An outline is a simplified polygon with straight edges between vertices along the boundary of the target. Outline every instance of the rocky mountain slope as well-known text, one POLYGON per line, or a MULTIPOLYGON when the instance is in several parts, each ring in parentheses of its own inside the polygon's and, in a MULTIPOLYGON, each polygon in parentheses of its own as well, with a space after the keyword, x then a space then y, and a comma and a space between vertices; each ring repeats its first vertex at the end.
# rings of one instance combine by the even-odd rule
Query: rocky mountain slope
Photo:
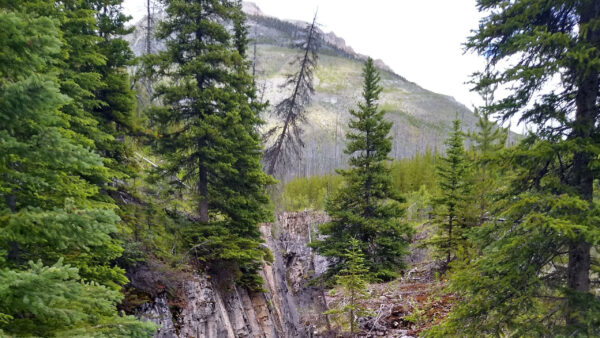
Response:
MULTIPOLYGON (((333 33, 324 33, 319 65, 315 75, 315 96, 308 110, 309 119, 305 137, 306 143, 303 156, 293 168, 289 168, 285 176, 322 174, 330 172, 335 168, 345 166, 347 159, 343 153, 345 132, 349 116, 349 109, 356 107, 362 89, 361 66, 366 56, 357 53, 340 38, 333 33)), ((394 122, 391 133, 394 139, 391 157, 403 158, 430 148, 442 149, 445 136, 452 120, 457 116, 462 119, 465 130, 472 130, 477 119, 468 108, 451 97, 429 91, 395 73, 380 60, 376 62, 381 71, 383 91, 381 98, 380 107, 388 112, 387 118, 394 122)), ((279 86, 291 70, 288 63, 298 51, 290 47, 306 23, 285 21, 266 15, 253 3, 244 3, 244 9, 248 16, 249 32, 256 45, 256 70, 259 86, 263 92, 263 97, 273 105, 279 102, 287 93, 279 86)), ((145 52, 145 18, 136 25, 136 31, 127 38, 137 56, 145 52)), ((276 121, 267 111, 264 117, 267 123, 265 129, 276 121)), ((165 48, 161 41, 153 41, 153 51, 165 48)))

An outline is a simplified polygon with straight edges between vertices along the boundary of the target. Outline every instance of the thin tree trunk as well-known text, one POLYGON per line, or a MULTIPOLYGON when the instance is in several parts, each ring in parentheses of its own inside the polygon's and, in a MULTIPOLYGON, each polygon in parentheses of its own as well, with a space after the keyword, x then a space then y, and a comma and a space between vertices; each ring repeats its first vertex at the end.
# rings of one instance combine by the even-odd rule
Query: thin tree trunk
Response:
POLYGON ((254 28, 253 51, 253 55, 252 70, 252 76, 254 81, 256 81, 256 76, 257 56, 257 32, 256 25, 254 28))
MULTIPOLYGON (((20 263, 20 251, 18 243, 14 241, 8 241, 8 248, 7 257, 9 261, 20 263)), ((12 213, 16 213, 16 196, 12 194, 5 195, 5 200, 6 204, 11 212, 12 213)))
POLYGON ((316 15, 310 29, 304 56, 301 65, 300 69, 293 93, 283 130, 278 139, 276 148, 275 155, 269 166, 267 173, 270 175, 273 175, 275 170, 277 161, 280 156, 281 150, 282 145, 287 133, 292 116, 294 107, 296 106, 296 102, 301 83, 305 75, 306 70, 309 51, 309 47, 313 38, 314 28, 315 30, 316 15))
POLYGON ((147 16, 146 37, 146 54, 151 54, 151 21, 152 23, 151 14, 151 0, 147 0, 147 16))
POLYGON ((6 204, 11 212, 13 213, 16 212, 16 199, 15 195, 10 194, 6 194, 8 195, 5 195, 5 200, 6 204))
POLYGON ((198 192, 200 196, 200 199, 198 207, 199 216, 202 223, 207 223, 209 219, 208 212, 208 188, 207 171, 206 166, 200 165, 199 169, 199 173, 198 192))
MULTIPOLYGON (((323 300, 323 304, 325 311, 328 311, 329 309, 326 297, 325 289, 323 280, 321 279, 320 287, 321 295, 323 300)), ((325 318, 328 332, 331 332, 332 328, 331 329, 331 324, 330 320, 329 315, 325 314, 325 318)))
POLYGON ((446 267, 449 265, 451 258, 452 237, 453 223, 453 215, 449 216, 449 233, 448 246, 446 263, 446 267))
POLYGON ((354 295, 354 291, 351 291, 351 301, 350 318, 350 329, 351 333, 354 333, 354 310, 355 302, 354 295))
MULTIPOLYGON (((599 94, 598 90, 599 73, 595 71, 584 74, 580 81, 576 99, 576 118, 572 137, 582 139, 590 139, 595 126, 596 102, 599 94)), ((569 245, 569 258, 567 270, 567 285, 569 289, 582 293, 588 293, 590 289, 590 281, 589 277, 591 260, 590 253, 591 246, 582 235, 572 240, 569 245)), ((590 166, 590 161, 593 155, 585 150, 574 153, 573 168, 573 180, 572 184, 577 190, 582 199, 591 202, 593 197, 593 184, 594 176, 590 166)), ((600 2, 594 1, 584 2, 580 9, 580 27, 600 17, 600 2)), ((600 42, 600 28, 591 29, 589 29, 583 38, 592 45, 598 46, 600 42)), ((566 320, 568 324, 579 324, 581 319, 576 316, 577 304, 568 304, 567 316, 566 320)))

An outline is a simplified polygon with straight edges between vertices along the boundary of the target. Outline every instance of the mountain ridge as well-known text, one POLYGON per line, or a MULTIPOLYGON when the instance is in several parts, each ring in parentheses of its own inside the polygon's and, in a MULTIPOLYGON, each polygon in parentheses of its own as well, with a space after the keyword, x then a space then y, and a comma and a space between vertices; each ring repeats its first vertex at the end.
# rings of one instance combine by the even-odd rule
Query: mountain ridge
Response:
MULTIPOLYGON (((334 31, 325 32, 319 27, 317 27, 321 34, 324 42, 346 53, 364 61, 368 58, 368 55, 362 54, 355 51, 351 46, 347 45, 345 39, 336 35, 334 31)), ((300 28, 304 28, 309 23, 301 20, 292 20, 280 19, 270 15, 265 14, 260 8, 260 7, 253 2, 249 1, 242 1, 242 9, 247 16, 254 17, 267 17, 289 22, 296 25, 300 28)), ((377 68, 397 74, 381 59, 374 59, 374 62, 377 68)))
MULTIPOLYGON (((355 52, 342 38, 332 32, 323 34, 322 46, 314 80, 315 92, 311 104, 307 108, 308 121, 304 136, 306 144, 300 158, 280 177, 284 180, 297 176, 307 176, 325 174, 346 166, 348 158, 342 151, 345 145, 344 137, 350 117, 349 110, 356 107, 362 88, 362 65, 367 56, 355 52)), ((393 139, 393 146, 390 157, 397 159, 409 157, 430 150, 444 150, 444 140, 455 117, 462 119, 464 131, 474 131, 477 119, 471 110, 453 97, 428 90, 394 72, 381 61, 377 64, 381 74, 381 84, 384 88, 379 103, 381 108, 387 112, 386 118, 394 123, 390 135, 393 139)), ((265 129, 272 127, 278 121, 271 111, 273 106, 282 100, 290 91, 280 87, 292 69, 288 63, 300 52, 291 45, 301 37, 305 23, 298 21, 288 21, 264 14, 255 3, 244 2, 251 43, 256 46, 256 55, 249 55, 255 61, 257 81, 261 97, 272 105, 264 114, 265 129)), ((138 55, 145 53, 145 18, 136 25, 136 31, 127 37, 133 51, 138 55)), ((164 48, 164 42, 154 41, 153 52, 164 48)))

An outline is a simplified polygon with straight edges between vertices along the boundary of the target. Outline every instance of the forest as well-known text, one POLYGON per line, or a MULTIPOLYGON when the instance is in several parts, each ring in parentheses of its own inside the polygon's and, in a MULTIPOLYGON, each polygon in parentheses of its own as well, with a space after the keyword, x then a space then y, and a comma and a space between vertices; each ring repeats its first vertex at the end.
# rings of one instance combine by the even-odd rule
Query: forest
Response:
POLYGON ((141 31, 124 12, 122 0, 0 0, 0 196, 0 337, 376 337, 376 331, 391 337, 600 337, 600 2, 596 0, 476 0, 478 10, 484 15, 477 30, 465 39, 465 49, 484 57, 487 66, 472 76, 470 85, 484 102, 466 119, 458 110, 447 125, 424 122, 384 100, 388 84, 403 81, 369 57, 352 54, 325 37, 316 15, 307 23, 294 23, 247 13, 239 0, 149 0, 141 31), (322 106, 323 76, 334 55, 360 65, 360 95, 352 98, 347 120, 335 117, 334 134, 314 135, 315 100, 322 106), (286 75, 278 82, 279 96, 267 95, 260 68, 275 67, 259 59, 267 45, 294 51, 285 63, 286 75), (303 233, 282 220, 299 218, 303 215, 324 215, 325 221, 301 226, 303 233), (257 26, 283 33, 289 40, 250 37, 257 26), (167 321, 144 314, 160 305, 158 299, 165 299, 167 321), (300 278, 289 269, 277 278, 277 272, 300 262, 309 262, 300 278), (137 56, 132 49, 131 36, 141 32, 144 52, 137 56), (205 331, 185 331, 190 310, 205 331), (506 126, 515 119, 529 127, 518 136, 506 126), (427 287, 427 297, 409 296, 417 287, 427 287), (420 138, 402 133, 407 130, 435 134, 420 138), (294 304, 303 302, 319 302, 311 311, 294 304), (309 237, 306 244, 290 249, 301 235, 309 237), (399 149, 419 140, 422 148, 399 149), (150 5, 161 7, 161 15, 153 15, 150 5), (201 291, 190 297, 190 284, 201 291), (308 290, 319 297, 300 297, 308 290))

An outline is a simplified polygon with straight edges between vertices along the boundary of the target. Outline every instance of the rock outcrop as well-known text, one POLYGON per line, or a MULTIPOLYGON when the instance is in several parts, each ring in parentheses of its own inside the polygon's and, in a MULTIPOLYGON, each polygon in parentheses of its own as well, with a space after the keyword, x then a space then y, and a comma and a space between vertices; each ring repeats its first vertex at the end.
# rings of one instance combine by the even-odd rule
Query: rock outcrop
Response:
MULTIPOLYGON (((152 302, 141 305, 137 311, 139 316, 161 325, 155 336, 159 338, 184 337, 310 337, 315 335, 317 328, 326 326, 325 319, 321 314, 325 309, 323 292, 321 288, 308 285, 308 281, 323 272, 327 266, 327 261, 313 252, 306 244, 312 240, 317 226, 329 220, 324 213, 305 211, 279 215, 277 223, 263 225, 260 229, 266 244, 273 251, 274 263, 265 265, 261 273, 265 281, 265 292, 253 292, 226 282, 218 281, 218 277, 207 274, 192 274, 181 284, 176 292, 180 300, 176 306, 171 306, 167 292, 159 293, 152 302)), ((147 271, 138 275, 151 275, 147 271)))

